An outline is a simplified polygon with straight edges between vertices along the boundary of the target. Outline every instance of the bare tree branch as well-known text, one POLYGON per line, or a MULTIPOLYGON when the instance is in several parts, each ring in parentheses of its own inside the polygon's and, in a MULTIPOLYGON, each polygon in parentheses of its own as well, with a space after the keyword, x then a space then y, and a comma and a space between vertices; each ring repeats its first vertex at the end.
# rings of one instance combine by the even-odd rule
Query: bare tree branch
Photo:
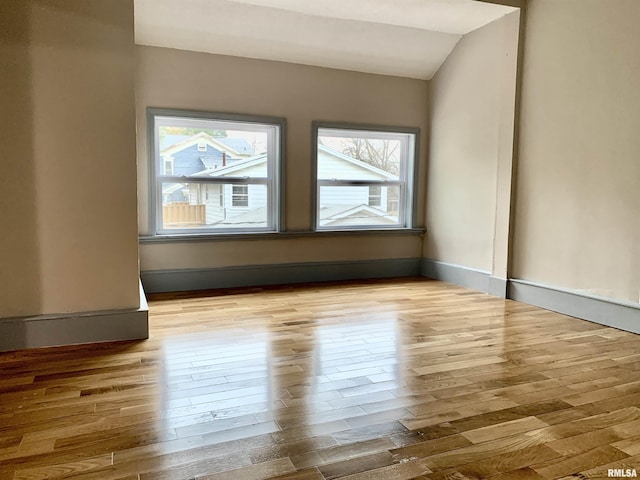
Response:
POLYGON ((399 146, 397 142, 391 143, 391 140, 373 140, 358 138, 351 138, 346 140, 343 149, 343 153, 363 162, 393 174, 398 174, 398 162, 396 153, 399 146))

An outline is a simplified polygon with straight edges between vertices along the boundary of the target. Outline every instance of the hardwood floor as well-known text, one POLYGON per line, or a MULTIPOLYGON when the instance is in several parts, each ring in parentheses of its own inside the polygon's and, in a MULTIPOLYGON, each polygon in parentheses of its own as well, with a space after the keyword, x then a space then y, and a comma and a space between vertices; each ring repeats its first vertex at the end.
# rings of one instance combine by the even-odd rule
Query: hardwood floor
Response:
POLYGON ((242 480, 276 478, 283 480, 521 479, 606 478, 610 468, 640 469, 640 336, 431 280, 400 279, 153 296, 150 300, 151 339, 144 341, 55 348, 0 354, 0 480, 74 479, 79 480, 242 480))

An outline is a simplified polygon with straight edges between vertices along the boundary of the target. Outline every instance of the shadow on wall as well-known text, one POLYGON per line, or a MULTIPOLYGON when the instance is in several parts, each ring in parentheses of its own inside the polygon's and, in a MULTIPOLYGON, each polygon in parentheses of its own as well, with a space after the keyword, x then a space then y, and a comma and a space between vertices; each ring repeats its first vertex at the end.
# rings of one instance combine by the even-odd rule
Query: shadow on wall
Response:
POLYGON ((0 157, 3 172, 0 176, 0 214, 2 221, 0 240, 0 330, 4 334, 3 343, 11 339, 19 344, 23 343, 25 334, 22 324, 8 318, 41 313, 40 253, 38 240, 36 174, 33 139, 34 135, 33 69, 31 54, 32 35, 31 30, 31 2, 23 0, 1 0, 0 5, 0 51, 3 67, 0 71, 0 103, 3 107, 3 114, 0 118, 0 131, 3 137, 0 143, 0 157))

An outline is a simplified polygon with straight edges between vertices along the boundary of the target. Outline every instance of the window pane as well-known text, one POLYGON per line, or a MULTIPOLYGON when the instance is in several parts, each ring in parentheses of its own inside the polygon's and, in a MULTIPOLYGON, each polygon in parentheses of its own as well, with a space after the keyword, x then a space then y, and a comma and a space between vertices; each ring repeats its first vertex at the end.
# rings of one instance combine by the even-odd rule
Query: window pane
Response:
POLYGON ((162 174, 185 176, 228 176, 258 178, 268 177, 267 154, 268 131, 275 127, 248 124, 240 130, 238 125, 230 122, 163 117, 158 117, 159 127, 159 154, 162 161, 161 165, 166 165, 170 160, 174 165, 171 173, 165 168, 162 174))
POLYGON ((236 185, 232 184, 218 184, 191 182, 180 183, 162 182, 162 229, 250 229, 255 228, 260 229, 268 227, 268 190, 267 185, 259 184, 236 185))
POLYGON ((249 207, 248 185, 232 185, 232 207, 249 207))
POLYGON ((398 134, 389 134, 379 133, 373 138, 368 137, 365 133, 351 132, 346 137, 342 130, 332 134, 330 129, 319 129, 318 138, 318 180, 380 180, 397 181, 400 177, 402 146, 402 142, 398 134))
POLYGON ((164 161, 164 175, 173 175, 173 161, 169 159, 164 161))
POLYGON ((378 185, 369 186, 369 203, 368 201, 369 206, 373 206, 378 207, 382 206, 382 187, 378 185))
POLYGON ((281 143, 285 120, 277 118, 223 113, 212 113, 164 110, 149 108, 148 112, 154 121, 149 126, 154 142, 151 176, 154 182, 151 189, 152 229, 156 234, 173 233, 197 233, 206 234, 227 231, 235 233, 273 231, 279 230, 280 209, 279 198, 282 147, 281 143))
POLYGON ((320 227, 376 226, 397 226, 399 222, 399 198, 400 186, 364 186, 320 186, 320 201, 318 213, 318 222, 320 227), (379 206, 373 206, 369 203, 370 197, 370 190, 372 188, 379 188, 379 206))
POLYGON ((317 166, 316 170, 318 199, 316 222, 317 228, 328 230, 355 227, 366 227, 379 228, 385 226, 403 228, 412 226, 413 209, 414 159, 416 152, 417 129, 407 128, 382 127, 378 130, 337 124, 335 127, 325 126, 317 127, 317 166))

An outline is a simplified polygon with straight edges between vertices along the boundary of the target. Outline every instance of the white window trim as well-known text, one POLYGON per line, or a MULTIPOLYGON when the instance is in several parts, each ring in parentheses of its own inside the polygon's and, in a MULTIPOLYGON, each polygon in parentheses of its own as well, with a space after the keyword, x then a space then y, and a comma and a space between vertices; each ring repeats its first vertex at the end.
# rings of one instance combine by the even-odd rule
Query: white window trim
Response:
POLYGON ((382 191, 382 187, 377 185, 371 185, 369 186, 368 197, 368 205, 374 207, 378 207, 382 205, 382 200, 383 196, 382 191), (372 186, 373 187, 377 187, 379 188, 378 193, 374 194, 371 193, 372 186), (372 203, 372 198, 373 198, 377 199, 377 203, 373 204, 372 203))
POLYGON ((417 207, 417 167, 419 156, 419 149, 420 129, 416 127, 399 127, 379 125, 313 121, 312 126, 312 180, 311 184, 313 189, 311 212, 313 223, 312 227, 315 232, 355 230, 401 230, 412 229, 417 223, 416 215, 417 207), (366 133, 369 138, 385 138, 394 134, 407 135, 408 142, 402 147, 406 149, 407 161, 401 164, 400 179, 395 181, 355 180, 322 180, 317 178, 318 168, 318 141, 319 131, 324 129, 335 130, 336 134, 340 132, 347 136, 358 133, 366 133), (320 186, 347 186, 352 185, 371 186, 375 185, 400 187, 399 198, 400 202, 398 223, 390 225, 379 225, 321 226, 319 216, 320 194, 320 186))
POLYGON ((285 118, 182 110, 147 108, 147 127, 149 158, 149 193, 148 197, 149 213, 149 230, 153 236, 170 236, 178 238, 182 235, 188 236, 215 237, 237 234, 243 235, 276 233, 284 230, 284 151, 286 128, 285 118), (159 128, 166 118, 172 118, 172 126, 176 123, 192 126, 204 120, 232 124, 234 130, 244 129, 254 131, 263 127, 269 136, 267 178, 225 177, 204 177, 172 176, 162 175, 159 147, 159 128), (162 229, 162 190, 161 185, 163 181, 179 183, 207 183, 227 185, 242 184, 264 184, 268 186, 268 199, 267 228, 206 228, 162 229))
POLYGON ((232 185, 231 193, 231 197, 232 207, 239 208, 250 208, 250 204, 249 185, 247 184, 245 185, 232 185), (233 191, 237 186, 246 187, 246 193, 237 193, 233 191), (235 201, 241 199, 246 199, 246 205, 235 205, 235 201))
POLYGON ((166 170, 166 166, 169 162, 171 166, 171 175, 175 174, 174 173, 174 158, 170 156, 166 156, 168 157, 163 157, 163 162, 164 162, 163 166, 163 170, 167 171, 166 170))

